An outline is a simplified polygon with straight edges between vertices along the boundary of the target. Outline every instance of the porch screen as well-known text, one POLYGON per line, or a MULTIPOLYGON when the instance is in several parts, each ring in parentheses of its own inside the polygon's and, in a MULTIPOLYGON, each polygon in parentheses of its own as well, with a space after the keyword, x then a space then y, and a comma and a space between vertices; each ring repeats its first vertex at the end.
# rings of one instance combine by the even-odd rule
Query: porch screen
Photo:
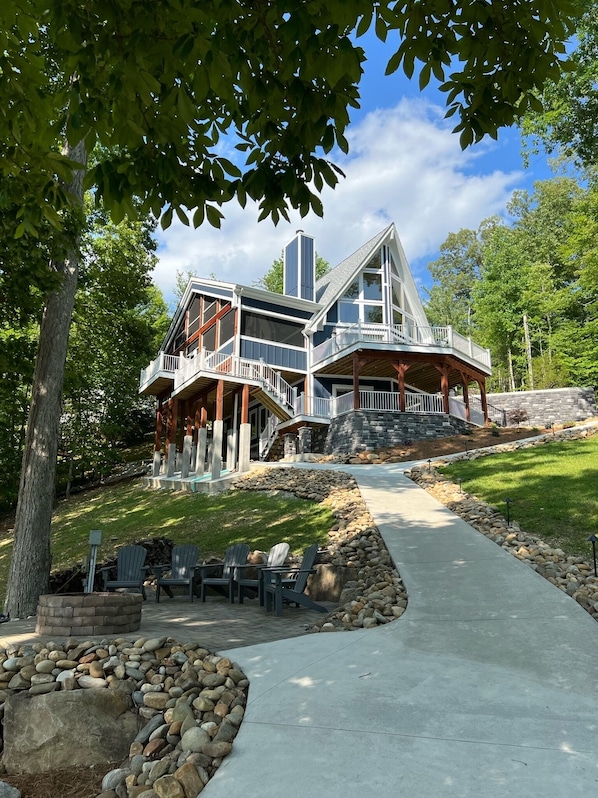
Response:
POLYGON ((242 327, 241 334, 245 336, 304 348, 304 339, 302 334, 303 326, 288 321, 249 312, 245 312, 242 316, 242 327))

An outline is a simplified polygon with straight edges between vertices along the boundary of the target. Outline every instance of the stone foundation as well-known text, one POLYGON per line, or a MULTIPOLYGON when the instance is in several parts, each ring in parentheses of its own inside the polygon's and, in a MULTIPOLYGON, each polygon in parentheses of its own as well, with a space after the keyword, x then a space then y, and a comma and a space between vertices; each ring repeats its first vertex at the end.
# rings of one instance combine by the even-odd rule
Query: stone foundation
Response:
POLYGON ((67 594, 49 594, 40 596, 37 611, 36 634, 50 636, 75 636, 118 635, 138 630, 141 622, 142 595, 135 593, 93 593, 87 594, 77 593, 67 594))
POLYGON ((408 439, 413 441, 432 439, 460 434, 471 428, 470 424, 454 417, 443 414, 398 413, 368 410, 355 410, 332 419, 323 453, 334 455, 343 455, 375 450, 386 447, 401 445, 408 439))

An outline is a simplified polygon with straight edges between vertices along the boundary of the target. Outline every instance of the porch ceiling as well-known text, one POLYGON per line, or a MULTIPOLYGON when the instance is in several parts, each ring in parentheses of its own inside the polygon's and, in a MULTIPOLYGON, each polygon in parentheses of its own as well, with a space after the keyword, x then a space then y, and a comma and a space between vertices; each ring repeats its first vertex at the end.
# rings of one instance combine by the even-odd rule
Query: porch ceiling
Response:
MULTIPOLYGON (((434 364, 440 366, 449 365, 448 380, 450 388, 461 385, 463 381, 460 369, 470 375, 472 381, 487 376, 473 370, 470 365, 460 361, 455 356, 439 355, 402 355, 386 352, 385 353, 362 349, 357 354, 360 361, 359 374, 361 378, 373 377, 393 379, 397 379, 397 373, 392 364, 397 362, 410 363, 405 375, 406 383, 428 393, 435 393, 440 391, 441 374, 434 364)), ((353 373, 353 353, 323 368, 321 373, 347 376, 351 377, 353 373)))

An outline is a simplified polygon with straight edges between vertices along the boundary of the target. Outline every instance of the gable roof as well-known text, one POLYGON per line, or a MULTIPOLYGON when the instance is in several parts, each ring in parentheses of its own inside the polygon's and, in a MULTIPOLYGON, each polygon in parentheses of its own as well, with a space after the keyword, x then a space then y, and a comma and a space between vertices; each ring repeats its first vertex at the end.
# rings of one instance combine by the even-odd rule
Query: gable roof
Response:
POLYGON ((309 325, 312 329, 317 327, 332 305, 350 284, 355 276, 383 242, 394 230, 394 224, 389 225, 316 282, 316 300, 321 307, 312 319, 309 325))

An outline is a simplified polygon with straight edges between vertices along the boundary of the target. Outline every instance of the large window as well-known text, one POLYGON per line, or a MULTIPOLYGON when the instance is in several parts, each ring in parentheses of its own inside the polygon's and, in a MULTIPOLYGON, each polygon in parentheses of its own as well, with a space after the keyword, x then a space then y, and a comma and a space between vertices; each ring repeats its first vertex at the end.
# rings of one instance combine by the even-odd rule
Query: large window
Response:
POLYGON ((384 310, 382 274, 380 268, 376 271, 371 270, 379 260, 379 253, 377 262, 375 256, 361 275, 350 284, 338 304, 338 315, 340 323, 354 324, 358 322, 371 323, 384 323, 384 310))
POLYGON ((188 314, 188 322, 187 337, 190 337, 199 330, 200 323, 199 325, 200 309, 200 297, 196 295, 190 303, 188 314))
POLYGON ((284 320, 250 312, 244 312, 242 315, 242 328, 241 332, 244 336, 300 347, 304 347, 305 341, 303 334, 303 325, 284 320))

